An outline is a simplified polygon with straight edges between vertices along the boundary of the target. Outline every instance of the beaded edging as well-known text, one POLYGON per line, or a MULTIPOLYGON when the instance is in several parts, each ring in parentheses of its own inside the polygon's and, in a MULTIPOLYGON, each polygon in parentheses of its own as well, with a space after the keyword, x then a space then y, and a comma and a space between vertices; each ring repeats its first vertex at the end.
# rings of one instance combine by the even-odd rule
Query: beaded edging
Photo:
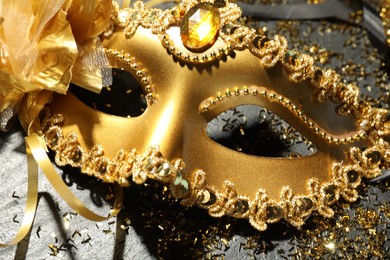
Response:
MULTIPOLYGON (((272 92, 264 92, 260 87, 252 86, 227 90, 225 94, 218 93, 204 102, 199 110, 205 112, 224 99, 242 95, 258 95, 280 103, 294 113, 317 134, 328 142, 337 144, 353 142, 365 137, 371 145, 364 150, 353 146, 347 153, 343 162, 334 162, 330 174, 330 180, 323 183, 314 178, 307 181, 307 195, 295 194, 289 186, 283 187, 278 201, 269 199, 265 190, 260 187, 253 200, 237 193, 233 183, 225 181, 224 190, 217 190, 207 184, 206 173, 201 170, 183 176, 184 162, 180 159, 170 161, 161 154, 158 147, 151 147, 142 153, 133 150, 129 152, 120 149, 114 158, 106 158, 103 147, 97 144, 88 151, 81 147, 75 133, 63 133, 61 126, 64 120, 61 115, 51 115, 47 107, 41 114, 41 130, 48 147, 55 152, 55 161, 59 166, 68 165, 80 168, 82 172, 100 179, 105 182, 115 182, 124 187, 130 185, 130 179, 137 184, 141 184, 150 179, 159 181, 168 186, 174 198, 179 199, 184 206, 198 206, 207 210, 212 217, 228 216, 247 219, 254 228, 261 231, 266 229, 268 224, 275 223, 283 219, 297 228, 301 227, 314 210, 324 217, 331 217, 334 213, 330 207, 341 198, 349 202, 355 201, 358 197, 357 188, 363 178, 373 178, 381 174, 381 169, 390 168, 390 145, 384 138, 390 134, 390 122, 385 120, 389 112, 383 109, 373 108, 359 98, 359 90, 357 86, 342 83, 338 74, 332 69, 324 70, 313 65, 313 59, 309 56, 287 48, 287 40, 278 34, 272 39, 265 36, 256 34, 254 30, 236 23, 242 12, 235 4, 226 2, 224 6, 218 6, 222 22, 218 33, 226 47, 213 48, 201 55, 179 51, 172 41, 167 31, 170 27, 179 25, 186 12, 201 1, 185 0, 176 6, 168 10, 149 9, 140 1, 135 2, 134 7, 120 10, 118 5, 115 1, 110 22, 103 36, 110 37, 117 28, 121 28, 127 38, 131 38, 139 26, 150 29, 152 33, 157 34, 163 46, 172 55, 185 62, 197 64, 214 61, 229 55, 230 51, 248 49, 266 68, 274 66, 278 63, 282 64, 291 82, 308 81, 313 87, 314 100, 322 103, 328 99, 339 105, 335 111, 340 115, 353 115, 358 119, 359 131, 355 135, 341 139, 326 134, 297 107, 288 100, 272 92)), ((147 93, 147 100, 151 103, 155 102, 156 95, 152 81, 145 70, 138 69, 138 64, 129 54, 119 50, 105 50, 108 56, 117 59, 134 70, 147 93)), ((203 1, 216 5, 218 1, 203 1)))
POLYGON ((354 147, 349 150, 344 161, 334 163, 331 172, 331 179, 321 185, 317 179, 309 179, 307 183, 308 195, 298 195, 288 186, 282 188, 279 201, 269 199, 265 190, 260 188, 253 200, 236 192, 234 184, 229 181, 225 181, 224 190, 218 191, 212 187, 207 185, 206 173, 200 170, 188 175, 187 179, 181 174, 186 164, 180 159, 170 161, 163 157, 156 146, 150 148, 142 154, 138 154, 135 149, 129 152, 120 149, 114 158, 107 158, 104 154, 103 146, 95 145, 89 152, 80 146, 75 133, 64 134, 60 127, 65 119, 60 115, 51 115, 47 107, 42 113, 42 133, 49 148, 55 152, 55 163, 60 166, 69 165, 79 168, 84 173, 110 183, 116 182, 123 187, 130 186, 130 179, 137 184, 142 184, 149 179, 156 180, 168 186, 174 198, 181 200, 181 204, 188 207, 196 205, 207 210, 211 216, 216 217, 228 216, 248 219, 252 226, 258 230, 262 231, 266 229, 268 224, 275 223, 283 219, 297 228, 301 227, 314 210, 324 217, 332 217, 334 213, 330 206, 337 202, 341 197, 350 202, 356 201, 358 194, 356 188, 360 185, 362 178, 373 178, 381 174, 381 168, 390 168, 390 144, 378 137, 376 131, 369 135, 369 139, 373 145, 365 150, 354 147))

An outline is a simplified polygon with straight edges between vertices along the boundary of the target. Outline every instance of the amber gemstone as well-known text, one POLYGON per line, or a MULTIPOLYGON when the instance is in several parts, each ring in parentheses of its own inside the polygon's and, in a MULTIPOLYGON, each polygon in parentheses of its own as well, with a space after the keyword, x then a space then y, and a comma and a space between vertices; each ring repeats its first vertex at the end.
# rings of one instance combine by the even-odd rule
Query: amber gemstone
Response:
POLYGON ((181 38, 184 46, 191 51, 196 52, 202 52, 206 50, 212 46, 215 42, 218 36, 220 24, 220 16, 218 8, 213 5, 209 3, 200 3, 191 8, 185 15, 182 21, 181 28, 180 27, 181 38))

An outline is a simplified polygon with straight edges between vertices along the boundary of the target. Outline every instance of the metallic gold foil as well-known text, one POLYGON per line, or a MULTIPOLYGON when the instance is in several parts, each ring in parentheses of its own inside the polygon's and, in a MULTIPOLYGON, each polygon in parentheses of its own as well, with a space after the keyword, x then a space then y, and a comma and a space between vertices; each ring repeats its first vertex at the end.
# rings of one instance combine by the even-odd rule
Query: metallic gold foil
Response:
MULTIPOLYGON (((348 145, 329 145, 314 134, 294 115, 276 102, 270 102, 258 96, 248 95, 230 99, 220 103, 214 109, 202 114, 199 110, 201 103, 211 96, 215 96, 219 92, 224 93, 227 88, 241 87, 254 85, 263 87, 289 99, 294 103, 300 105, 307 115, 323 128, 325 132, 338 136, 345 136, 358 129, 357 120, 350 116, 337 116, 334 111, 336 105, 330 102, 316 103, 312 101, 312 90, 307 83, 292 83, 280 66, 265 70, 256 57, 248 51, 238 51, 226 59, 210 64, 198 65, 194 68, 175 62, 162 46, 157 36, 140 27, 132 39, 127 39, 120 30, 102 44, 107 48, 118 50, 125 50, 138 60, 156 84, 157 99, 155 104, 150 104, 142 116, 134 118, 123 118, 102 113, 88 107, 71 94, 64 96, 56 96, 51 107, 53 112, 63 114, 65 119, 64 132, 74 131, 79 136, 82 146, 91 147, 95 144, 102 144, 108 156, 114 156, 120 148, 130 149, 135 148, 139 151, 145 151, 149 146, 159 145, 165 158, 183 158, 186 164, 185 172, 192 172, 202 168, 207 174, 207 183, 222 191, 225 179, 235 183, 238 193, 253 198, 260 187, 265 188, 272 199, 278 199, 282 186, 290 186, 298 194, 306 194, 306 181, 311 178, 317 178, 322 182, 328 180, 331 163, 342 156, 348 145), (266 107, 280 116, 314 143, 319 150, 315 155, 299 158, 275 158, 257 157, 233 151, 210 140, 205 131, 205 126, 209 120, 225 110, 243 104, 254 104, 266 107)), ((132 70, 116 60, 111 59, 112 66, 132 70)))
MULTIPOLYGON (((34 99, 48 101, 38 97, 46 92, 35 92, 39 90, 47 90, 65 94, 73 76, 77 84, 95 92, 99 92, 103 85, 104 79, 103 69, 108 67, 108 62, 100 46, 100 42, 97 37, 104 28, 110 16, 111 1, 107 0, 85 1, 66 1, 62 0, 48 1, 1 1, 0 15, 1 19, 0 28, 0 111, 10 106, 14 108, 23 107, 27 110, 41 108, 44 103, 20 102, 24 95, 33 92, 34 99), (30 106, 36 104, 37 108, 30 106)), ((25 127, 33 121, 34 117, 19 114, 22 122, 25 127)))

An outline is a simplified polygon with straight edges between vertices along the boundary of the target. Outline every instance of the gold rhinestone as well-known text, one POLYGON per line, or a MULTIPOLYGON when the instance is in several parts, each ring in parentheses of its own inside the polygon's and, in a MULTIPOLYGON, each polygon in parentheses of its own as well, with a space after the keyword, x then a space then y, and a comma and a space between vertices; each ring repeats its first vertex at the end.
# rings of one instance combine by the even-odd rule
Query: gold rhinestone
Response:
POLYGON ((200 3, 191 8, 184 16, 182 22, 180 30, 181 32, 181 38, 184 46, 191 51, 196 52, 202 52, 206 50, 212 46, 218 38, 220 23, 220 16, 218 8, 209 3, 200 3))

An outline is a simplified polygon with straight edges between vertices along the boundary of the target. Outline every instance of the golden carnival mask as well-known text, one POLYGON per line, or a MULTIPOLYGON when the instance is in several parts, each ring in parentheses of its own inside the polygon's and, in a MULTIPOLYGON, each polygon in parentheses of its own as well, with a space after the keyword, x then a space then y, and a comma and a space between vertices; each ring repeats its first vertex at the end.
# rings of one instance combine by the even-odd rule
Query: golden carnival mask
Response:
POLYGON ((362 177, 371 178, 381 175, 381 169, 390 167, 390 147, 384 138, 389 135, 388 111, 371 108, 359 99, 359 92, 356 86, 343 84, 335 72, 314 67, 312 57, 287 49, 287 41, 280 35, 272 39, 256 34, 254 30, 239 24, 237 20, 242 13, 235 4, 222 1, 184 1, 169 10, 147 9, 142 2, 136 2, 133 8, 120 9, 114 4, 111 21, 104 35, 103 45, 113 67, 126 70, 139 80, 145 91, 148 107, 142 115, 132 118, 109 115, 89 107, 71 94, 55 97, 50 107, 51 113, 63 115, 64 121, 60 128, 52 119, 44 119, 44 132, 48 146, 55 151, 57 164, 80 167, 83 172, 108 182, 116 182, 126 187, 131 179, 139 185, 149 178, 168 184, 173 194, 185 206, 197 205, 207 209, 211 216, 218 217, 225 215, 247 219, 257 230, 265 230, 268 223, 274 223, 283 218, 298 228, 315 209, 326 218, 333 215, 330 206, 342 197, 348 201, 355 201, 358 195, 356 189, 362 177), (293 158, 273 158, 250 155, 234 151, 211 140, 206 132, 206 124, 224 111, 245 104, 251 104, 266 108, 281 117, 313 143, 317 150, 314 154, 293 158))
MULTIPOLYGON (((88 106, 72 93, 56 95, 35 123, 40 125, 37 135, 43 136, 48 147, 55 152, 55 160, 58 165, 69 165, 80 168, 83 173, 94 176, 106 182, 116 183, 125 188, 132 181, 140 185, 149 179, 160 181, 169 187, 173 195, 185 206, 198 206, 206 209, 212 217, 228 216, 248 219, 253 227, 263 232, 268 224, 284 220, 299 228, 314 210, 325 217, 333 216, 332 206, 340 197, 351 203, 358 198, 357 188, 363 178, 374 178, 390 167, 390 130, 389 111, 371 107, 359 97, 358 86, 344 84, 335 71, 314 66, 312 57, 293 50, 288 50, 285 38, 279 35, 269 38, 239 23, 241 11, 237 5, 226 1, 208 1, 184 0, 176 6, 166 10, 148 8, 141 2, 136 2, 132 8, 120 9, 114 1, 110 21, 101 38, 111 66, 130 73, 143 88, 147 104, 145 111, 137 117, 111 115, 88 106), (223 112, 244 105, 256 105, 264 119, 282 118, 285 122, 278 123, 281 135, 294 135, 298 132, 304 137, 299 140, 316 148, 308 154, 290 153, 283 157, 258 156, 235 151, 212 140, 207 133, 208 124, 215 118, 223 116, 223 112)), ((231 124, 233 129, 243 119, 238 117, 231 124)))

